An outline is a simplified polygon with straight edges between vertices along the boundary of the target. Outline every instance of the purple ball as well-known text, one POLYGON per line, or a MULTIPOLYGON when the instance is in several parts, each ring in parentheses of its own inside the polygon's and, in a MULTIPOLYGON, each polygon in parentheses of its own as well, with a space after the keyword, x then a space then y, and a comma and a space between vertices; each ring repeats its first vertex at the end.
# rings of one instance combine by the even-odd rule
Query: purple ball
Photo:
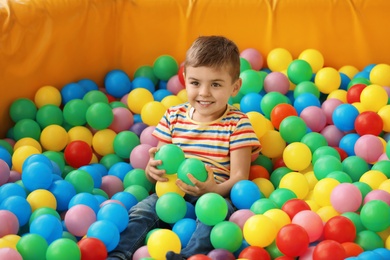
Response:
POLYGON ((133 124, 129 130, 133 132, 134 132, 139 138, 141 134, 144 129, 148 127, 148 125, 142 122, 138 122, 138 123, 133 124))
POLYGON ((208 253, 207 256, 214 260, 234 260, 236 259, 234 255, 229 251, 224 249, 214 249, 208 253))

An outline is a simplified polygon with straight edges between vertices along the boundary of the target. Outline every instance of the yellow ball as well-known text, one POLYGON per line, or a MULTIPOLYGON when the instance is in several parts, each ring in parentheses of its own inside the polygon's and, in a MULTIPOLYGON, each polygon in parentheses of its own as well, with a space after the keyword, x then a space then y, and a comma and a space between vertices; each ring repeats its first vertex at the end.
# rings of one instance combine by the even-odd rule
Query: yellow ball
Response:
POLYGON ((383 131, 388 132, 390 132, 390 105, 386 105, 384 106, 377 111, 378 115, 382 118, 383 124, 383 131))
POLYGON ((75 126, 68 130, 69 142, 69 143, 76 140, 80 140, 85 142, 91 146, 92 145, 92 141, 93 135, 92 133, 87 127, 83 126, 75 126))
POLYGON ((68 143, 69 137, 67 132, 62 126, 56 125, 49 125, 43 129, 41 133, 40 140, 42 146, 45 150, 54 151, 58 152, 63 150, 66 146, 68 143))
POLYGON ((0 240, 0 248, 7 247, 13 248, 13 249, 17 250, 16 245, 20 239, 20 236, 18 235, 12 234, 11 234, 3 236, 0 240))
POLYGON ((279 72, 287 69, 289 65, 293 60, 292 54, 286 49, 282 48, 275 48, 268 53, 267 58, 267 62, 268 68, 272 71, 277 71, 279 72))
POLYGON ((388 179, 384 181, 379 185, 378 189, 383 190, 389 193, 390 193, 390 179, 388 179))
POLYGON ((386 91, 382 86, 374 84, 365 87, 362 91, 360 95, 360 101, 364 107, 371 111, 377 112, 378 111, 383 107, 387 105, 388 100, 388 96, 386 91))
POLYGON ((158 197, 160 197, 165 194, 169 192, 174 192, 180 195, 180 196, 184 196, 185 194, 185 192, 180 189, 176 184, 176 180, 178 179, 177 174, 166 174, 163 176, 169 180, 165 182, 157 181, 156 183, 155 190, 158 197))
POLYGON ((367 111, 368 111, 368 109, 364 107, 364 105, 360 102, 355 102, 351 104, 360 112, 358 113, 361 113, 367 111))
POLYGON ((286 142, 285 141, 281 136, 279 132, 280 131, 273 130, 269 130, 260 138, 259 138, 261 145, 262 143, 262 148, 261 153, 267 157, 272 158, 270 159, 281 157, 286 146, 286 142))
POLYGON ((370 82, 373 84, 377 84, 383 86, 390 86, 390 65, 386 64, 376 64, 371 70, 369 76, 370 82))
POLYGON ((36 92, 34 97, 34 101, 37 107, 40 108, 45 105, 51 104, 59 107, 61 105, 62 99, 60 91, 56 88, 52 86, 44 86, 39 88, 36 92))
POLYGON ((291 172, 289 173, 288 173, 282 177, 279 184, 279 188, 284 188, 288 189, 292 191, 296 194, 298 199, 304 199, 307 195, 309 192, 309 184, 306 178, 302 173, 296 172, 291 172))
POLYGON ((305 173, 304 174, 304 175, 307 180, 309 184, 309 190, 313 190, 318 181, 315 175, 313 170, 309 171, 305 173))
POLYGON ((309 206, 311 210, 316 212, 320 207, 313 199, 306 199, 305 201, 309 206))
POLYGON ((311 163, 312 158, 312 154, 310 149, 306 144, 299 142, 295 142, 287 145, 283 152, 283 158, 284 162, 289 169, 296 171, 298 171, 306 169, 311 163))
POLYGON ((316 212, 320 217, 325 224, 329 219, 331 219, 333 217, 341 215, 340 214, 340 213, 336 211, 333 207, 329 205, 330 206, 324 206, 318 209, 316 212))
POLYGON ((318 88, 320 92, 325 93, 323 94, 328 94, 335 90, 336 90, 340 87, 341 81, 341 77, 338 71, 335 69, 331 67, 324 67, 319 70, 316 74, 314 80, 314 82, 318 88))
POLYGON ((288 214, 284 211, 280 209, 274 208, 276 209, 270 209, 265 212, 264 215, 268 217, 275 222, 277 227, 278 231, 283 227, 286 225, 291 223, 291 220, 288 214))
POLYGON ((153 94, 148 90, 144 88, 136 88, 132 90, 131 90, 127 98, 127 105, 128 107, 131 111, 132 112, 136 114, 140 114, 142 109, 145 104, 154 100, 153 94))
POLYGON ((12 165, 14 170, 20 173, 22 173, 22 167, 25 160, 30 156, 34 154, 41 154, 38 149, 33 146, 27 145, 19 147, 15 150, 12 156, 12 165))
POLYGON ((359 69, 353 66, 349 65, 344 65, 346 66, 342 66, 339 70, 339 72, 344 74, 348 76, 350 79, 354 79, 353 78, 359 71, 359 69))
POLYGON ((330 201, 331 193, 336 186, 340 184, 340 182, 332 178, 324 178, 320 180, 319 180, 315 186, 313 190, 313 198, 316 203, 320 206, 322 207, 331 205, 331 199, 330 201))
POLYGON ((165 260, 166 253, 169 251, 172 251, 176 253, 180 253, 181 249, 181 244, 180 239, 176 233, 171 230, 167 229, 159 229, 151 233, 147 241, 147 248, 149 253, 151 257, 157 260, 165 260))
POLYGON ((299 59, 307 61, 311 66, 314 73, 315 73, 324 66, 324 58, 321 52, 315 49, 307 49, 302 52, 301 53, 298 58, 299 59))
POLYGON ((258 186, 262 194, 267 198, 269 197, 271 193, 275 190, 275 188, 270 180, 269 180, 265 178, 256 178, 251 181, 253 182, 258 186))
POLYGON ((177 95, 183 102, 187 102, 188 100, 187 92, 186 89, 184 89, 180 90, 177 94, 177 95))
POLYGON ((36 140, 33 138, 29 137, 26 137, 19 139, 14 145, 13 149, 15 150, 20 147, 23 146, 27 145, 35 147, 40 153, 42 152, 42 148, 40 143, 36 140))
POLYGON ((267 128, 263 126, 267 123, 265 121, 267 120, 261 113, 253 111, 245 113, 248 117, 251 123, 257 137, 260 138, 264 135, 267 130, 267 128))
POLYGON ((39 189, 32 191, 26 198, 29 203, 31 207, 33 212, 37 209, 45 207, 50 208, 56 210, 57 204, 56 198, 55 197, 50 191, 42 189, 39 189))
POLYGON ((264 247, 268 246, 273 242, 276 237, 278 231, 278 227, 276 223, 269 217, 262 214, 257 214, 248 218, 244 224, 243 229, 243 234, 244 238, 248 243, 249 245, 253 246, 264 247))
POLYGON ((160 102, 156 101, 151 101, 144 105, 141 112, 141 118, 143 122, 144 123, 150 126, 156 126, 159 122, 163 116, 167 108, 160 102))
POLYGON ((165 97, 161 100, 161 103, 166 107, 164 108, 169 108, 173 106, 179 105, 179 104, 183 103, 182 99, 175 95, 169 95, 165 97))
POLYGON ((92 158, 90 164, 94 163, 98 163, 99 161, 99 160, 94 152, 92 155, 92 158))
POLYGON ((92 146, 94 151, 98 154, 102 156, 115 153, 113 144, 115 138, 117 134, 116 132, 110 129, 102 129, 104 130, 100 130, 95 133, 92 139, 92 146))
POLYGON ((338 90, 333 90, 327 97, 327 99, 334 98, 339 100, 343 102, 344 103, 348 103, 347 100, 347 91, 342 89, 336 89, 338 90))
POLYGON ((386 175, 380 171, 376 170, 370 170, 366 172, 360 177, 359 181, 367 184, 373 189, 378 189, 381 184, 388 179, 386 175))

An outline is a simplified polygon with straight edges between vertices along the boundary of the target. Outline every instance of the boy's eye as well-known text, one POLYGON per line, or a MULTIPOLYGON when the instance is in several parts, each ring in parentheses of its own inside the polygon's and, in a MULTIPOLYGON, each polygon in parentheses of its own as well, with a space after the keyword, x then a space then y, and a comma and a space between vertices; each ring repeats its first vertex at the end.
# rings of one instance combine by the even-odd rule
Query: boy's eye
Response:
POLYGON ((200 84, 198 82, 194 81, 189 83, 192 85, 197 86, 200 84))
POLYGON ((212 87, 219 87, 222 86, 218 83, 212 83, 212 87))

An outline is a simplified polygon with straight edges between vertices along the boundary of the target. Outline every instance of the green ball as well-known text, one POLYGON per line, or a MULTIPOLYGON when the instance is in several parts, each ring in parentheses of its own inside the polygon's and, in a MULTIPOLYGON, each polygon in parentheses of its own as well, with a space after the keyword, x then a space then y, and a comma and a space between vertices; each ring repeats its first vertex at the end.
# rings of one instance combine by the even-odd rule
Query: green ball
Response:
POLYGON ((325 155, 317 160, 313 166, 313 168, 314 174, 318 181, 326 177, 330 173, 336 171, 342 171, 342 164, 340 160, 333 156, 329 155, 325 155))
POLYGON ((350 176, 346 173, 342 171, 332 171, 334 172, 330 172, 326 177, 327 178, 331 178, 336 180, 340 182, 341 183, 352 183, 352 180, 350 176))
POLYGON ((115 153, 112 154, 109 154, 105 155, 100 159, 100 163, 106 167, 108 169, 109 169, 115 164, 119 162, 123 162, 125 160, 115 153))
POLYGON ((288 116, 282 120, 279 126, 279 132, 281 136, 287 143, 300 142, 307 132, 307 126, 305 122, 301 117, 295 116, 288 116))
POLYGON ((224 198, 220 195, 216 193, 206 193, 199 198, 195 205, 195 213, 199 221, 200 221, 204 224, 209 226, 213 226, 222 221, 226 218, 228 211, 228 207, 227 203, 224 198))
POLYGON ((29 219, 29 225, 31 225, 31 223, 38 217, 47 214, 53 215, 53 216, 57 217, 57 219, 61 221, 61 218, 58 212, 54 209, 47 207, 43 207, 36 209, 31 215, 29 219))
POLYGON ((124 191, 128 192, 135 196, 138 202, 143 200, 144 199, 149 196, 149 192, 147 191, 145 187, 144 187, 140 185, 135 184, 128 186, 124 191))
POLYGON ((310 64, 306 61, 304 60, 299 59, 292 61, 289 65, 287 69, 287 73, 289 80, 295 84, 298 84, 305 81, 310 81, 311 77, 312 77, 313 71, 310 64))
POLYGON ((279 249, 276 244, 276 240, 274 240, 270 245, 265 248, 268 253, 270 254, 271 258, 272 259, 276 259, 281 256, 285 256, 284 255, 279 249))
POLYGON ((36 120, 42 129, 43 129, 48 126, 53 124, 62 126, 64 120, 63 117, 63 113, 61 109, 57 106, 49 104, 43 106, 38 109, 36 116, 36 120))
POLYGON ((173 76, 177 74, 179 69, 179 66, 177 62, 172 56, 168 55, 161 55, 154 61, 153 66, 153 71, 156 77, 161 80, 166 81, 167 81, 173 76))
POLYGON ((16 248, 24 260, 46 259, 46 253, 48 246, 48 244, 46 240, 41 235, 32 233, 27 233, 20 238, 16 245, 16 248))
POLYGON ((342 161, 342 163, 343 171, 347 173, 351 178, 353 182, 355 182, 359 181, 362 175, 369 170, 369 165, 362 157, 351 155, 353 156, 349 156, 342 161))
POLYGON ((154 73, 153 67, 148 65, 144 65, 137 68, 134 74, 133 78, 142 77, 146 77, 150 79, 156 86, 159 80, 154 73))
POLYGON ((120 107, 124 108, 128 108, 127 105, 120 101, 114 101, 109 103, 112 109, 120 107))
POLYGON ((307 133, 302 137, 301 142, 307 145, 309 148, 312 154, 319 148, 322 147, 328 147, 328 143, 326 138, 321 134, 317 132, 311 132, 307 133))
POLYGON ((252 165, 259 165, 264 167, 270 174, 273 170, 273 164, 272 160, 268 157, 261 154, 259 154, 256 159, 252 162, 252 165))
POLYGON ((38 141, 40 140, 41 130, 41 128, 37 122, 31 119, 21 119, 15 124, 13 129, 14 135, 15 140, 17 141, 23 138, 28 137, 32 138, 38 141))
POLYGON ((272 110, 276 105, 284 103, 287 104, 291 103, 290 102, 287 96, 279 92, 273 91, 275 92, 269 92, 265 94, 261 100, 260 105, 262 111, 264 115, 267 119, 270 119, 270 115, 272 110))
POLYGON ((240 73, 246 70, 252 69, 250 62, 247 59, 240 57, 240 73))
POLYGON ((136 168, 131 170, 124 176, 123 183, 124 187, 126 188, 132 185, 139 185, 143 187, 149 192, 152 190, 154 184, 149 181, 146 176, 145 170, 143 169, 136 168))
POLYGON ((269 199, 273 201, 277 204, 278 208, 282 208, 285 202, 289 201, 287 200, 296 199, 297 197, 297 196, 294 192, 289 189, 285 188, 279 188, 275 190, 269 195, 269 199))
MULTIPOLYGON (((390 161, 386 160, 382 160, 375 163, 371 168, 371 170, 377 170, 385 174, 387 178, 390 178, 390 161)), ((390 142, 388 142, 386 150, 386 152, 390 152, 390 142)), ((363 158, 362 160, 364 161, 363 158)), ((367 170, 368 172, 368 169, 367 170)))
POLYGON ((384 246, 384 242, 380 236, 376 233, 374 231, 368 230, 364 230, 357 233, 357 234, 354 242, 364 249, 364 251, 369 251, 374 250, 377 248, 383 248, 384 246))
POLYGON ((10 143, 5 140, 1 139, 3 140, 0 140, 0 147, 2 147, 8 151, 12 156, 13 152, 13 147, 10 143))
POLYGON ((44 151, 43 154, 51 160, 56 163, 59 168, 61 172, 63 172, 65 168, 65 161, 63 152, 51 151, 44 151))
POLYGON ((94 188, 94 182, 92 177, 88 172, 84 170, 79 170, 77 169, 70 172, 66 175, 65 180, 71 183, 74 187, 76 191, 76 193, 80 193, 84 192, 88 193, 92 193, 92 192, 94 188))
POLYGON ((114 152, 121 158, 125 159, 129 159, 131 153, 134 148, 140 144, 140 138, 134 132, 130 131, 120 131, 115 137, 113 143, 114 152))
POLYGON ((15 123, 23 119, 30 119, 34 120, 36 118, 37 108, 35 104, 32 100, 25 98, 19 98, 12 102, 9 112, 11 118, 15 123))
POLYGON ((318 99, 320 96, 320 92, 316 84, 311 81, 302 81, 296 85, 293 91, 293 95, 295 99, 296 98, 300 95, 304 93, 310 93, 317 97, 318 99))
POLYGON ((107 199, 110 199, 109 195, 103 190, 99 188, 93 188, 92 193, 94 195, 99 195, 107 199))
POLYGON ((250 210, 256 214, 263 214, 267 211, 271 209, 278 209, 278 205, 272 200, 268 198, 261 198, 257 200, 251 205, 250 210))
POLYGON ((54 241, 48 246, 46 254, 46 260, 80 260, 81 258, 81 252, 76 242, 68 238, 61 238, 54 241))
POLYGON ((318 148, 313 152, 312 160, 312 164, 314 165, 316 161, 320 158, 321 158, 326 155, 330 155, 333 156, 339 160, 341 160, 341 159, 340 155, 336 149, 330 146, 322 146, 318 148))
POLYGON ((241 94, 245 95, 249 93, 258 93, 263 89, 264 85, 264 79, 260 73, 259 72, 252 69, 248 69, 246 70, 245 70, 240 73, 240 77, 242 80, 242 85, 239 91, 241 94))
POLYGON ((390 225, 390 206, 385 202, 381 200, 371 200, 364 204, 361 209, 360 214, 361 220, 363 225, 369 230, 376 232, 380 232, 386 230, 390 225))
POLYGON ((73 126, 82 126, 86 124, 86 113, 89 106, 86 101, 79 99, 73 99, 68 102, 65 105, 63 109, 63 113, 64 121, 69 124, 73 126))
POLYGON ((156 212, 159 218, 163 221, 170 224, 174 224, 175 223, 184 217, 187 211, 187 209, 186 202, 182 196, 177 193, 171 192, 169 192, 159 197, 156 203, 156 212))
POLYGON ((362 77, 356 77, 358 78, 353 78, 348 84, 347 86, 347 90, 354 85, 359 84, 371 85, 371 84, 370 80, 362 77))
POLYGON ((109 103, 108 100, 107 96, 102 92, 98 90, 93 90, 89 91, 84 95, 83 100, 89 105, 91 105, 98 102, 102 102, 107 104, 109 103))
POLYGON ((214 248, 223 249, 233 253, 239 249, 242 244, 243 234, 241 229, 236 223, 229 221, 223 221, 216 224, 212 229, 210 233, 210 241, 214 248))
POLYGON ((108 128, 110 126, 114 119, 114 115, 111 107, 108 103, 100 102, 96 102, 98 103, 91 104, 88 108, 86 112, 86 120, 88 124, 88 125, 97 130, 100 130, 108 128))
POLYGON ((292 170, 286 167, 277 167, 272 173, 271 171, 270 180, 271 182, 275 188, 275 189, 279 187, 280 180, 288 173, 292 172, 292 170))
POLYGON ((198 180, 202 182, 206 181, 208 176, 208 173, 203 162, 201 160, 194 158, 187 158, 182 162, 178 168, 177 173, 178 178, 188 185, 194 186, 194 185, 188 177, 187 174, 190 173, 198 180))
POLYGON ((340 215, 346 217, 349 219, 354 223, 356 229, 356 233, 359 233, 361 231, 366 230, 366 229, 363 225, 361 221, 360 215, 358 213, 354 212, 345 212, 340 215))
POLYGON ((161 164, 156 167, 161 170, 165 170, 166 175, 167 174, 174 174, 178 172, 178 169, 181 164, 185 159, 185 155, 182 149, 178 146, 174 144, 166 144, 162 146, 161 146, 156 153, 154 159, 157 160, 161 160, 161 164))

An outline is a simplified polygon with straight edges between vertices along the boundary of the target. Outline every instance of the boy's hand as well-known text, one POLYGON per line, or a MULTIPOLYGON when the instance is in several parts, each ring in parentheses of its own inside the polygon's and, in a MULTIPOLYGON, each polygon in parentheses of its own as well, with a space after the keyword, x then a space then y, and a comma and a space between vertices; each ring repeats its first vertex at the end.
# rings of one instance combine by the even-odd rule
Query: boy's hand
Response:
POLYGON ((190 173, 187 174, 188 179, 192 182, 194 186, 189 185, 183 182, 183 181, 179 179, 175 182, 180 188, 182 190, 187 194, 194 196, 200 196, 206 193, 211 192, 215 192, 217 184, 214 178, 214 174, 212 168, 206 165, 206 169, 208 173, 208 176, 205 182, 202 182, 197 179, 190 173))
POLYGON ((165 170, 160 170, 156 167, 162 163, 161 160, 155 160, 154 157, 158 149, 157 147, 152 147, 154 148, 149 149, 149 152, 150 158, 147 165, 145 169, 146 176, 148 179, 150 181, 154 183, 158 181, 162 181, 163 182, 168 181, 168 179, 164 177, 161 177, 165 174, 165 170))

